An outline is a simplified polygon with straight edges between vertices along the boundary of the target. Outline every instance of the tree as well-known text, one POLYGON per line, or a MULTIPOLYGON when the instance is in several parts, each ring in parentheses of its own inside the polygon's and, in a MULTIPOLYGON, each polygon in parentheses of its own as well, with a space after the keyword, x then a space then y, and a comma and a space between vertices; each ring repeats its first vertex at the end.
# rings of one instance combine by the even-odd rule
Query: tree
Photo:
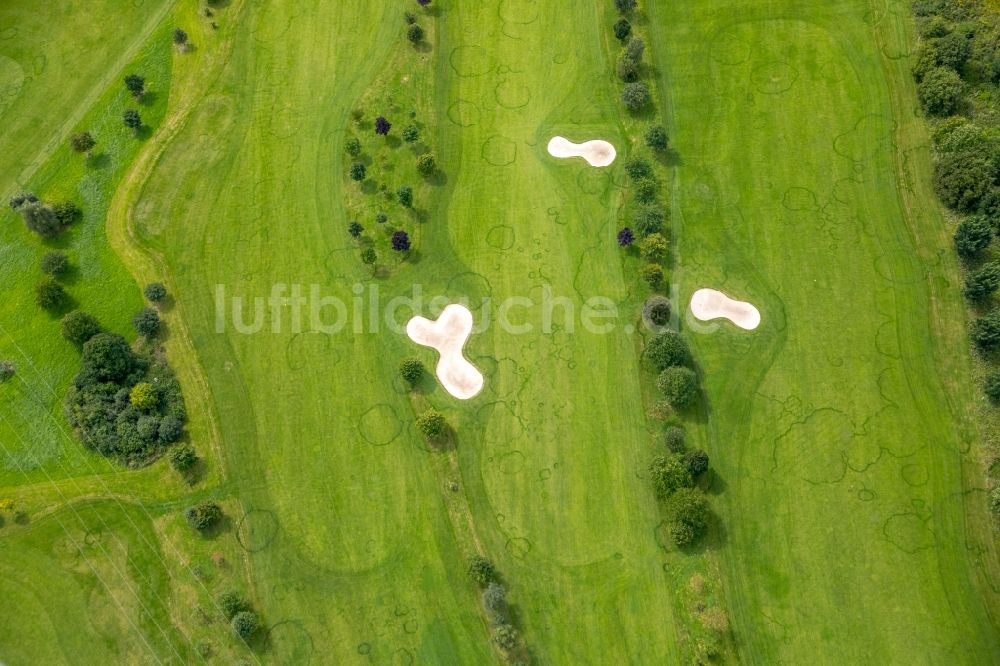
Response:
POLYGON ((622 92, 622 101, 626 108, 631 111, 637 111, 645 107, 649 101, 650 97, 649 89, 643 81, 626 83, 622 92))
POLYGON ((671 315, 671 306, 670 302, 666 297, 659 295, 653 295, 645 302, 643 310, 643 317, 650 327, 657 328, 664 326, 669 323, 671 315))
POLYGON ((179 28, 175 28, 172 34, 172 39, 174 44, 183 48, 187 46, 188 40, 188 35, 183 29, 179 28))
POLYGON ((134 370, 137 365, 137 360, 131 349, 121 335, 106 333, 99 333, 86 342, 83 346, 81 371, 74 382, 80 387, 89 384, 121 381, 134 370))
POLYGON ((133 318, 133 323, 134 327, 139 334, 148 337, 152 337, 156 335, 162 325, 158 314, 156 310, 152 308, 146 307, 139 311, 133 318))
POLYGON ((709 467, 709 458, 707 453, 701 449, 693 449, 684 455, 683 461, 692 478, 696 478, 705 473, 709 467))
POLYGON ((657 380, 657 385, 668 402, 675 408, 681 408, 690 404, 695 398, 697 394, 698 384, 697 376, 694 371, 689 368, 680 366, 669 367, 662 371, 657 380))
POLYGON ((252 610, 251 604, 241 595, 234 591, 227 591, 218 597, 218 605, 223 614, 224 618, 229 621, 239 613, 252 610))
POLYGON ((125 126, 133 130, 133 134, 137 136, 142 126, 142 120, 138 111, 133 109, 126 109, 123 113, 123 122, 125 126))
POLYGON ((350 168, 350 176, 352 180, 359 182, 364 180, 366 176, 366 168, 364 164, 359 162, 354 162, 350 168))
POLYGON ((988 221, 981 215, 964 219, 957 227, 954 236, 954 242, 957 253, 964 258, 973 257, 989 245, 993 236, 993 231, 988 221))
POLYGON ((52 212, 56 220, 62 229, 78 220, 82 213, 79 207, 74 203, 70 201, 61 201, 52 205, 52 212))
POLYGON ((161 443, 166 444, 171 444, 178 441, 183 436, 183 425, 181 420, 175 416, 167 415, 161 421, 158 435, 161 443))
POLYGON ((655 203, 658 197, 659 191, 659 185, 653 178, 642 178, 636 182, 634 196, 636 201, 641 204, 648 204, 655 203))
POLYGON ((433 155, 429 153, 424 153, 417 158, 417 170, 421 175, 428 176, 434 172, 436 167, 436 161, 433 155))
POLYGON ((646 346, 645 355, 658 370, 664 370, 670 367, 687 365, 691 360, 691 355, 688 346, 680 334, 674 331, 665 331, 653 337, 646 346))
POLYGON ((362 147, 360 141, 355 137, 350 137, 345 142, 344 148, 346 153, 350 156, 355 158, 361 155, 362 151, 362 147))
POLYGON ((664 443, 669 451, 676 453, 682 453, 685 448, 685 433, 683 429, 677 426, 670 426, 664 430, 664 443))
POLYGON ((36 285, 36 301, 39 306, 47 310, 55 310, 66 304, 68 300, 68 296, 63 287, 57 282, 51 278, 47 277, 36 285))
POLYGON ((197 463, 197 455, 195 449, 188 443, 181 443, 171 449, 169 456, 170 463, 174 470, 183 473, 188 471, 197 463))
POLYGON ((991 351, 1000 347, 1000 309, 994 309, 986 315, 975 320, 972 327, 970 336, 972 340, 981 351, 991 351))
POLYGON ((672 519, 670 527, 671 536, 678 547, 684 547, 691 544, 704 534, 708 524, 709 510, 704 494, 700 490, 690 487, 678 489, 666 502, 666 508, 672 519))
POLYGON ((74 152, 86 154, 89 159, 92 155, 92 151, 97 142, 89 132, 73 133, 70 138, 70 146, 74 152))
POLYGON ((927 114, 937 116, 944 116, 954 112, 964 89, 964 85, 960 77, 954 70, 943 67, 935 67, 926 72, 917 87, 920 99, 927 114))
POLYGON ((60 251, 52 251, 44 254, 40 262, 40 267, 43 272, 53 277, 58 277, 65 274, 69 267, 69 261, 67 255, 60 251))
POLYGON ((654 260, 662 259, 666 256, 668 249, 668 244, 665 238, 659 233, 653 233, 643 238, 639 243, 640 254, 644 258, 654 260))
POLYGON ((422 7, 426 7, 431 4, 431 0, 417 0, 417 3, 422 7))
POLYGON ((351 237, 356 239, 360 237, 364 230, 364 228, 357 220, 349 222, 351 223, 348 226, 348 231, 351 237))
POLYGON ((504 623, 496 627, 493 633, 492 638, 493 642, 505 652, 510 652, 514 650, 518 647, 520 641, 518 632, 512 625, 504 623))
POLYGON ((376 212, 375 219, 376 223, 381 225, 386 223, 388 220, 388 215, 382 211, 376 212))
POLYGON ((984 155, 975 152, 964 151, 944 154, 934 162, 933 182, 935 190, 943 203, 951 208, 965 212, 975 210, 983 199, 990 193, 996 178, 996 169, 992 161, 984 155))
POLYGON ((660 204, 647 204, 635 210, 633 217, 633 224, 635 228, 641 236, 648 236, 660 233, 666 220, 666 211, 660 204))
POLYGON ((489 582, 482 595, 482 599, 483 605, 494 624, 502 624, 506 622, 507 605, 506 598, 506 590, 504 586, 496 582, 489 582))
POLYGON ((388 135, 392 125, 386 118, 382 116, 378 116, 375 121, 374 126, 376 134, 384 136, 388 135))
POLYGON ((616 8, 619 13, 624 14, 634 11, 637 5, 637 0, 615 0, 615 4, 616 8))
POLYGON ((966 278, 964 290, 964 295, 971 300, 978 301, 986 299, 1000 287, 1000 263, 996 262, 987 262, 978 270, 972 273, 966 278))
POLYGON ((662 267, 657 264, 651 263, 645 265, 640 271, 640 278, 648 284, 651 288, 655 289, 663 282, 664 274, 662 267))
POLYGON ((411 385, 416 385, 422 377, 425 371, 424 366, 420 360, 411 356, 401 362, 399 370, 401 376, 411 385))
POLYGON ((140 382, 133 387, 129 394, 129 402, 136 408, 143 411, 149 411, 155 409, 159 402, 159 397, 154 387, 149 382, 140 382))
POLYGON ((637 63, 641 62, 644 54, 645 46, 644 40, 641 38, 636 36, 632 36, 627 43, 625 49, 626 54, 634 61, 637 63))
POLYGON ((406 231, 398 230, 393 233, 391 240, 391 244, 393 249, 398 252, 406 252, 410 250, 411 244, 409 237, 406 231))
POLYGON ((489 559, 479 555, 475 555, 469 559, 468 573, 471 579, 477 583, 480 587, 484 587, 495 581, 496 577, 496 570, 494 565, 489 559))
POLYGON ((960 70, 969 58, 972 52, 972 42, 963 34, 959 32, 953 32, 937 40, 936 46, 937 56, 937 61, 939 65, 950 68, 954 70, 960 70))
POLYGON ((658 456, 654 458, 649 467, 649 472, 658 498, 662 500, 668 498, 679 489, 692 486, 693 480, 685 465, 675 453, 662 456, 658 456))
POLYGON ((365 247, 361 253, 361 259, 363 263, 370 266, 374 266, 377 260, 377 256, 375 250, 370 247, 365 247))
POLYGON ((74 310, 63 317, 61 324, 62 334, 64 338, 73 343, 81 346, 102 331, 99 323, 96 318, 89 314, 80 310, 74 310))
POLYGON ((616 70, 617 75, 623 82, 633 82, 638 80, 639 76, 639 67, 635 60, 623 52, 617 61, 616 70))
POLYGON ((24 201, 17 209, 29 230, 44 238, 51 238, 58 234, 63 228, 53 210, 36 199, 24 201))
POLYGON ((422 42, 425 34, 424 29, 420 26, 416 24, 413 24, 408 27, 406 34, 408 40, 415 44, 422 42))
POLYGON ((0 383, 4 383, 13 377, 16 373, 16 366, 11 360, 0 360, 0 383))
POLYGON ((1000 372, 992 372, 985 378, 984 387, 984 392, 991 402, 995 404, 1000 403, 1000 372))
POLYGON ((231 628, 235 636, 244 641, 249 640, 258 629, 259 623, 256 613, 252 611, 241 611, 234 616, 231 621, 231 628))
POLYGON ((185 517, 190 527, 200 532, 203 532, 209 529, 219 521, 223 515, 221 507, 217 504, 208 500, 203 500, 185 510, 185 517))
POLYGON ((616 38, 620 41, 624 41, 631 33, 632 28, 630 22, 624 18, 620 18, 613 24, 613 31, 616 38))
POLYGON ((634 234, 631 228, 626 227, 619 230, 617 237, 617 241, 620 247, 628 247, 632 245, 635 239, 634 234))
POLYGON ((439 412, 433 409, 428 409, 416 419, 416 425, 419 431, 428 439, 435 439, 441 436, 445 431, 447 427, 447 423, 443 415, 439 412))
POLYGON ((136 74, 130 74, 125 76, 124 81, 126 87, 136 100, 141 99, 145 92, 145 78, 136 74))
POLYGON ((410 12, 404 12, 404 20, 406 24, 411 25, 417 22, 417 16, 410 12))
POLYGON ((636 180, 644 178, 648 178, 652 176, 652 168, 649 162, 643 158, 636 156, 626 160, 624 164, 624 169, 629 178, 636 180))
POLYGON ((401 205, 407 208, 412 207, 413 201, 413 192, 411 187, 404 185, 399 188, 396 193, 397 199, 401 205))
POLYGON ((419 140, 420 134, 418 127, 411 123, 402 129, 402 136, 405 142, 412 143, 419 140))
POLYGON ((652 125, 647 130, 645 134, 645 139, 646 145, 652 149, 661 151, 667 149, 669 140, 667 132, 662 125, 652 125))
POLYGON ((160 303, 167 297, 167 291, 165 287, 162 283, 156 282, 145 285, 144 294, 145 298, 154 303, 160 303))

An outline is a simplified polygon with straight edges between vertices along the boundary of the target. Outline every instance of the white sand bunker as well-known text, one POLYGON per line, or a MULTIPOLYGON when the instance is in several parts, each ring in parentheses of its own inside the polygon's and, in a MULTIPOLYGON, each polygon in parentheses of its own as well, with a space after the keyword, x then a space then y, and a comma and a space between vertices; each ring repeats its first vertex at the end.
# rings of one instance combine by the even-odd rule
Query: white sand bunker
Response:
POLYGON ((747 302, 734 300, 721 292, 711 289, 700 289, 693 294, 690 304, 690 310, 697 319, 704 321, 722 317, 728 319, 736 325, 747 330, 753 330, 759 326, 761 319, 759 309, 747 302))
POLYGON ((580 144, 574 143, 561 136, 551 138, 547 148, 549 153, 553 156, 559 158, 582 157, 593 167, 605 167, 611 164, 616 158, 616 151, 613 145, 606 141, 600 140, 591 140, 580 144))
POLYGON ((484 383, 484 378, 481 372, 464 357, 463 348, 471 333, 473 325, 473 314, 464 306, 457 304, 449 304, 435 322, 419 316, 414 317, 407 323, 406 331, 411 340, 418 344, 436 349, 440 355, 436 370, 436 375, 446 390, 454 397, 464 400, 472 398, 482 390, 484 383))

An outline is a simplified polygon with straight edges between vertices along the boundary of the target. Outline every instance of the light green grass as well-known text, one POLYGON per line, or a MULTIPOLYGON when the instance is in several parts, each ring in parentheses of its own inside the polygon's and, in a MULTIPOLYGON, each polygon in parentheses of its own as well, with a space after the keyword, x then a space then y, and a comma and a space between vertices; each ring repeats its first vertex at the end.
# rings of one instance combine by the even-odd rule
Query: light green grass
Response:
POLYGON ((948 284, 957 274, 941 221, 927 192, 926 138, 914 115, 908 68, 909 21, 905 2, 874 8, 865 2, 794 3, 780 10, 768 3, 686 3, 654 8, 652 15, 659 64, 670 86, 671 132, 682 161, 673 190, 682 301, 699 287, 714 287, 756 304, 763 314, 762 328, 751 334, 726 325, 709 335, 692 334, 707 385, 708 421, 700 433, 712 455, 724 505, 728 594, 741 656, 751 663, 851 662, 988 663, 998 658, 996 625, 990 620, 998 599, 984 583, 995 571, 988 528, 978 509, 964 517, 964 489, 982 482, 975 473, 975 431, 966 423, 969 377, 958 287, 948 284))

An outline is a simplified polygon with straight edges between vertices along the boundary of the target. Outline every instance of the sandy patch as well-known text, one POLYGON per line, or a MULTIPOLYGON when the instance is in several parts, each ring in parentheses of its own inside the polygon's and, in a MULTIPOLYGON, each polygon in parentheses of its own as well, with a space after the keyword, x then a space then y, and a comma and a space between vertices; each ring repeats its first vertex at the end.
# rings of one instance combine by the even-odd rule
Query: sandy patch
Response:
POLYGON ((582 157, 593 167, 605 167, 611 164, 616 158, 616 151, 613 145, 604 140, 591 140, 580 144, 574 143, 561 136, 557 136, 552 138, 548 144, 547 150, 553 157, 561 158, 582 157))
POLYGON ((446 390, 454 397, 464 400, 472 398, 482 390, 484 383, 484 378, 481 372, 464 357, 463 348, 471 333, 473 325, 473 316, 467 308, 458 304, 449 304, 435 322, 420 316, 411 318, 406 327, 407 336, 418 344, 436 349, 440 355, 436 370, 437 377, 446 390))
POLYGON ((690 304, 690 310, 697 319, 705 321, 717 318, 726 318, 736 325, 747 330, 753 330, 759 326, 761 319, 759 309, 747 302, 734 300, 721 292, 711 289, 700 289, 693 294, 690 304))

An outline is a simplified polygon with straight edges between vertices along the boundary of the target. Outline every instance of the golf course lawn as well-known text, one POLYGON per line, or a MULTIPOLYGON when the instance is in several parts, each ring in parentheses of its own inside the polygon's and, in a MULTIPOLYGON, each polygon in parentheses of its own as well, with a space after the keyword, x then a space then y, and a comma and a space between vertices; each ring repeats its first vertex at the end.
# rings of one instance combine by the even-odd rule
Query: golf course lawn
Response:
POLYGON ((781 11, 768 2, 743 3, 737 12, 725 2, 677 3, 651 9, 657 61, 669 85, 671 137, 682 161, 672 190, 682 303, 699 287, 717 288, 762 310, 762 325, 753 335, 726 324, 703 336, 704 324, 688 323, 708 389, 707 421, 701 430, 723 491, 727 593, 742 657, 752 663, 800 663, 817 658, 832 663, 989 663, 1000 658, 995 626, 997 568, 981 491, 962 492, 982 484, 975 430, 968 411, 971 395, 963 314, 950 240, 929 188, 927 140, 915 109, 907 60, 911 30, 907 3, 792 2, 781 11))
POLYGON ((86 9, 44 10, 15 0, 0 6, 0 118, 8 123, 0 159, 0 194, 29 189, 47 200, 71 196, 84 206, 84 219, 56 241, 41 243, 6 206, 0 214, 0 356, 16 362, 17 376, 0 387, 0 499, 13 498, 26 515, 0 528, 0 663, 94 663, 480 664, 504 662, 466 565, 478 553, 495 562, 532 663, 692 663, 705 604, 728 611, 732 634, 719 643, 719 663, 987 663, 1000 660, 995 622, 1000 571, 981 477, 963 310, 949 237, 929 186, 929 149, 909 77, 909 5, 833 0, 650 3, 632 21, 646 36, 653 107, 634 117, 621 109, 613 3, 441 0, 427 8, 394 2, 223 1, 208 18, 195 2, 89 3, 86 9), (165 461, 129 471, 86 451, 71 433, 61 405, 80 355, 33 299, 41 255, 64 248, 77 268, 66 285, 76 303, 131 340, 143 283, 166 283, 163 344, 185 392, 190 438, 203 462, 190 487, 165 461), (687 552, 670 546, 646 466, 662 450, 662 425, 647 415, 656 377, 643 362, 639 312, 651 290, 638 278, 639 259, 615 243, 630 203, 623 161, 645 149, 642 133, 658 112, 671 134, 670 185, 671 296, 701 373, 705 399, 682 418, 691 443, 710 451, 711 533, 687 552), (478 324, 464 351, 486 380, 481 394, 457 401, 428 373, 411 392, 399 375, 400 361, 413 355, 433 369, 436 352, 413 343, 402 328, 412 315, 436 318, 443 303, 466 301, 478 324), (763 319, 755 331, 685 319, 687 301, 701 287, 756 305, 763 319), (293 300, 269 307, 271 293, 290 299, 313 290, 348 304, 348 326, 333 334, 293 317, 293 300), (545 146, 556 136, 611 141, 619 157, 607 169, 549 155, 545 146), (262 623, 249 647, 234 639, 215 602, 228 589, 247 595, 262 623), (131 71, 146 75, 151 94, 138 106, 147 127, 133 138, 120 121, 131 101, 120 80, 131 71), (220 502, 227 519, 204 537, 187 528, 183 509, 202 498, 220 502), (413 423, 427 407, 442 411, 453 431, 440 445, 427 443, 413 423), (612 333, 590 332, 580 318, 594 296, 618 308, 612 333), (65 137, 86 128, 99 140, 90 164, 69 150, 65 137), (535 301, 509 314, 519 333, 498 324, 498 304, 517 296, 535 301), (408 43, 403 11, 414 12, 427 38, 408 43), (433 152, 439 169, 425 179, 416 173, 416 155, 433 152), (388 238, 398 228, 414 241, 408 255, 393 253, 388 238), (412 210, 388 196, 402 185, 414 188, 412 210), (393 123, 389 137, 375 136, 373 120, 383 114, 393 123), (194 46, 183 52, 169 42, 179 25, 194 46), (363 183, 347 177, 355 160, 367 166, 363 183), (361 262, 362 247, 378 250, 374 268, 361 262), (420 128, 418 141, 399 140, 409 123, 420 128), (360 157, 344 154, 351 136, 361 140, 360 157), (81 59, 81 34, 100 33, 81 59), (360 241, 347 234, 352 219, 365 227, 360 241), (401 299, 389 322, 379 304, 401 299), (542 301, 556 298, 549 327, 542 301))

